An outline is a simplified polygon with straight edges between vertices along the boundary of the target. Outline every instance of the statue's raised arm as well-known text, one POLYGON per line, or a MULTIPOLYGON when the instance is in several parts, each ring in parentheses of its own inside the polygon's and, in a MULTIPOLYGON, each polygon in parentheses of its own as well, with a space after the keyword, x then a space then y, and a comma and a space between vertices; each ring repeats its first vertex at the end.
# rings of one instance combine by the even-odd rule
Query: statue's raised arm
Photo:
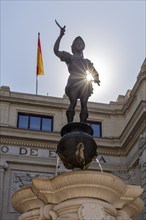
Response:
POLYGON ((59 57, 59 59, 61 55, 59 49, 61 39, 65 33, 65 26, 63 27, 62 28, 56 20, 55 21, 57 25, 60 29, 60 33, 59 36, 56 41, 54 45, 54 51, 55 55, 59 57))

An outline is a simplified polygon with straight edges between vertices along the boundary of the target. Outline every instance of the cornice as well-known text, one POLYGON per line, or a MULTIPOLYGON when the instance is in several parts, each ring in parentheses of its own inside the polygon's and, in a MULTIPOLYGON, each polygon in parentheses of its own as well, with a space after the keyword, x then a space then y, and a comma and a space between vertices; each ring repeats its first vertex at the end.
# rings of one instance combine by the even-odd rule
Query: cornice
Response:
POLYGON ((3 145, 13 146, 28 147, 36 148, 37 150, 37 148, 48 149, 56 149, 57 145, 54 143, 55 144, 51 143, 40 143, 29 140, 22 139, 18 138, 14 138, 8 137, 9 138, 3 137, 1 137, 0 144, 3 145))
POLYGON ((21 94, 18 94, 18 96, 1 96, 0 99, 1 102, 7 102, 11 104, 15 104, 20 105, 22 104, 23 106, 28 105, 26 106, 31 106, 35 107, 36 106, 40 106, 44 108, 55 108, 60 109, 60 108, 64 109, 64 108, 66 109, 68 105, 67 103, 62 101, 64 99, 58 98, 54 98, 56 97, 52 98, 43 96, 43 98, 42 100, 38 99, 38 97, 36 96, 32 97, 32 95, 25 97, 21 94))
MULTIPOLYGON (((90 112, 94 112, 96 108, 96 112, 104 114, 104 113, 107 114, 122 115, 124 116, 126 112, 134 102, 134 101, 137 96, 138 91, 143 83, 144 88, 146 88, 146 72, 140 72, 137 78, 137 80, 134 86, 131 91, 130 90, 127 97, 127 95, 123 96, 123 101, 118 101, 118 99, 114 102, 110 102, 109 104, 105 104, 95 103, 89 102, 89 110, 90 112), (98 106, 96 105, 99 104, 98 106)), ((145 99, 142 101, 145 101, 146 103, 146 96, 145 94, 145 99)))
MULTIPOLYGON (((52 133, 44 132, 45 133, 42 132, 30 131, 14 128, 5 127, 1 127, 1 134, 0 143, 3 145, 22 146, 39 148, 46 149, 56 149, 58 143, 61 138, 60 133, 50 132, 52 133), (28 135, 29 132, 29 137, 28 135)), ((119 155, 122 153, 120 143, 118 138, 95 138, 98 148, 98 153, 101 154, 119 155)))
POLYGON ((13 137, 27 139, 27 140, 31 139, 32 141, 32 139, 38 141, 45 141, 49 142, 47 141, 58 142, 60 140, 60 136, 61 137, 59 132, 51 132, 39 131, 23 129, 18 128, 14 127, 1 126, 1 136, 13 137))
MULTIPOLYGON (((53 142, 55 143, 49 142, 50 143, 31 141, 33 140, 27 140, 19 138, 3 137, 1 137, 0 144, 6 146, 13 146, 26 147, 38 149, 51 149, 55 150, 57 149, 57 145, 58 143, 53 142)), ((113 147, 102 144, 104 145, 102 145, 98 143, 97 146, 97 151, 98 155, 104 155, 120 157, 121 156, 126 156, 128 153, 120 147, 113 146, 113 147)), ((142 151, 142 149, 139 153, 139 156, 142 151)), ((104 140, 103 141, 104 143, 104 140)))
POLYGON ((146 129, 146 102, 142 101, 141 101, 139 105, 133 114, 125 127, 125 128, 122 133, 120 137, 120 139, 122 143, 122 147, 128 154, 128 152, 133 144, 138 138, 141 133, 146 129))
MULTIPOLYGON (((23 105, 34 106, 39 106, 45 108, 65 109, 66 110, 69 104, 69 100, 65 95, 63 98, 57 97, 44 96, 31 94, 21 93, 15 92, 11 92, 9 88, 1 87, 0 92, 0 100, 4 102, 7 102, 19 105, 23 105)), ((116 102, 111 102, 108 104, 102 103, 88 102, 89 113, 90 112, 92 113, 96 112, 96 114, 105 114, 124 115, 126 111, 130 108, 142 83, 145 83, 146 79, 146 72, 140 73, 142 72, 140 72, 137 78, 137 80, 133 88, 128 95, 128 97, 124 96, 123 95, 124 98, 122 102, 117 100, 116 102)), ((80 106, 79 102, 78 102, 76 110, 78 111, 80 108, 80 106)))
MULTIPOLYGON (((123 106, 123 109, 122 110, 124 114, 126 110, 129 109, 130 105, 132 105, 132 102, 133 104, 135 98, 137 95, 139 89, 142 84, 144 84, 144 88, 146 85, 146 72, 142 73, 140 73, 137 78, 137 80, 133 88, 130 93, 129 99, 127 101, 123 106)), ((146 100, 146 94, 145 96, 145 102, 146 100)))
MULTIPOLYGON (((50 140, 46 140, 42 138, 38 139, 34 138, 35 137, 29 138, 25 138, 21 136, 19 137, 18 135, 17 138, 12 131, 11 135, 12 136, 3 135, 3 133, 1 134, 0 143, 1 145, 16 146, 23 147, 27 147, 43 149, 55 149, 56 151, 58 143, 61 137, 60 137, 58 141, 56 140, 52 141, 50 137, 50 140), (12 134, 13 133, 13 136, 12 134)), ((125 152, 122 150, 119 139, 117 138, 96 138, 95 140, 97 144, 97 150, 98 154, 106 155, 121 156, 125 156, 125 152)))
POLYGON ((60 134, 57 132, 39 132, 27 130, 9 127, 1 127, 0 143, 6 145, 6 144, 10 145, 21 146, 26 146, 38 148, 48 149, 53 148, 55 149, 59 140, 60 140, 60 134))

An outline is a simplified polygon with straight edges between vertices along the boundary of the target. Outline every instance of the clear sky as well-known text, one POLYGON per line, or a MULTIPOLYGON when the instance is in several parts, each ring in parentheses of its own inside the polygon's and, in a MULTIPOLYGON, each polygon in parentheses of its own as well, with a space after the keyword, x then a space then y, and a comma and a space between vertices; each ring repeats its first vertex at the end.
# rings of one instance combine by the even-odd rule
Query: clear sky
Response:
POLYGON ((65 63, 61 62, 55 55, 53 51, 54 43, 59 34, 59 29, 55 23, 55 18, 62 26, 66 25, 66 33, 62 40, 60 49, 71 52, 71 44, 75 37, 80 36, 84 39, 86 46, 84 53, 84 57, 92 61, 100 76, 101 86, 94 84, 94 93, 89 100, 96 102, 108 103, 117 99, 118 95, 125 95, 126 91, 134 86, 139 71, 146 55, 146 0, 117 0, 112 1, 108 0, 84 1, 69 1, 18 0, 1 0, 1 85, 9 86, 12 91, 36 94, 36 63, 37 49, 38 31, 40 35, 42 50, 45 75, 39 77, 38 94, 52 96, 63 97, 66 84, 69 74, 65 63))

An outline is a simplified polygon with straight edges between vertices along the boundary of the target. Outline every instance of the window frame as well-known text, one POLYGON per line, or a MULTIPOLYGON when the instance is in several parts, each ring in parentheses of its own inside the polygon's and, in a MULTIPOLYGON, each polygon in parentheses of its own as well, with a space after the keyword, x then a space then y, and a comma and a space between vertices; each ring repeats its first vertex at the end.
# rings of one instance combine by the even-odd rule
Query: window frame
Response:
POLYGON ((17 117, 17 128, 22 129, 34 131, 39 131, 48 132, 52 132, 53 130, 53 116, 44 115, 29 113, 22 112, 18 112, 17 117), (31 126, 31 117, 39 117, 40 119, 40 129, 33 129, 29 126, 31 126), (28 121, 27 128, 21 128, 20 125, 20 116, 26 116, 28 117, 28 121), (42 127, 43 123, 43 119, 50 119, 51 121, 50 130, 46 130, 44 129, 43 131, 42 127))
POLYGON ((103 122, 99 121, 88 120, 87 122, 89 126, 91 126, 91 127, 93 130, 93 137, 96 138, 101 138, 102 136, 102 123, 103 122), (94 134, 94 129, 93 129, 91 125, 92 125, 92 124, 100 126, 99 127, 99 136, 95 135, 94 134))

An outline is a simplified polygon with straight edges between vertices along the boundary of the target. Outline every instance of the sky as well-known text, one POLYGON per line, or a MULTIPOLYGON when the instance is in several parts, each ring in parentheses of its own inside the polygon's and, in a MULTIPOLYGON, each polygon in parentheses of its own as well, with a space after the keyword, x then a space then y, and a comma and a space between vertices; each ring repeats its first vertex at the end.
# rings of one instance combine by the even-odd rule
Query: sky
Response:
POLYGON ((55 18, 61 26, 66 26, 66 31, 61 42, 60 49, 71 53, 71 48, 72 42, 77 36, 81 36, 84 40, 86 46, 84 52, 84 57, 90 59, 99 74, 101 85, 93 84, 94 92, 88 100, 93 102, 108 103, 111 101, 116 101, 119 95, 125 95, 128 89, 132 89, 135 83, 142 64, 146 56, 146 0, 116 0, 112 1, 108 0, 80 1, 75 0, 71 1, 27 0, 1 0, 1 29, 0 84, 4 86, 9 86, 11 91, 34 94, 36 93, 36 64, 37 50, 38 32, 40 32, 40 37, 42 50, 44 70, 44 75, 38 77, 38 95, 63 97, 65 88, 69 74, 65 63, 60 61, 55 55, 53 51, 54 44, 59 34, 59 29, 55 22, 55 18))

